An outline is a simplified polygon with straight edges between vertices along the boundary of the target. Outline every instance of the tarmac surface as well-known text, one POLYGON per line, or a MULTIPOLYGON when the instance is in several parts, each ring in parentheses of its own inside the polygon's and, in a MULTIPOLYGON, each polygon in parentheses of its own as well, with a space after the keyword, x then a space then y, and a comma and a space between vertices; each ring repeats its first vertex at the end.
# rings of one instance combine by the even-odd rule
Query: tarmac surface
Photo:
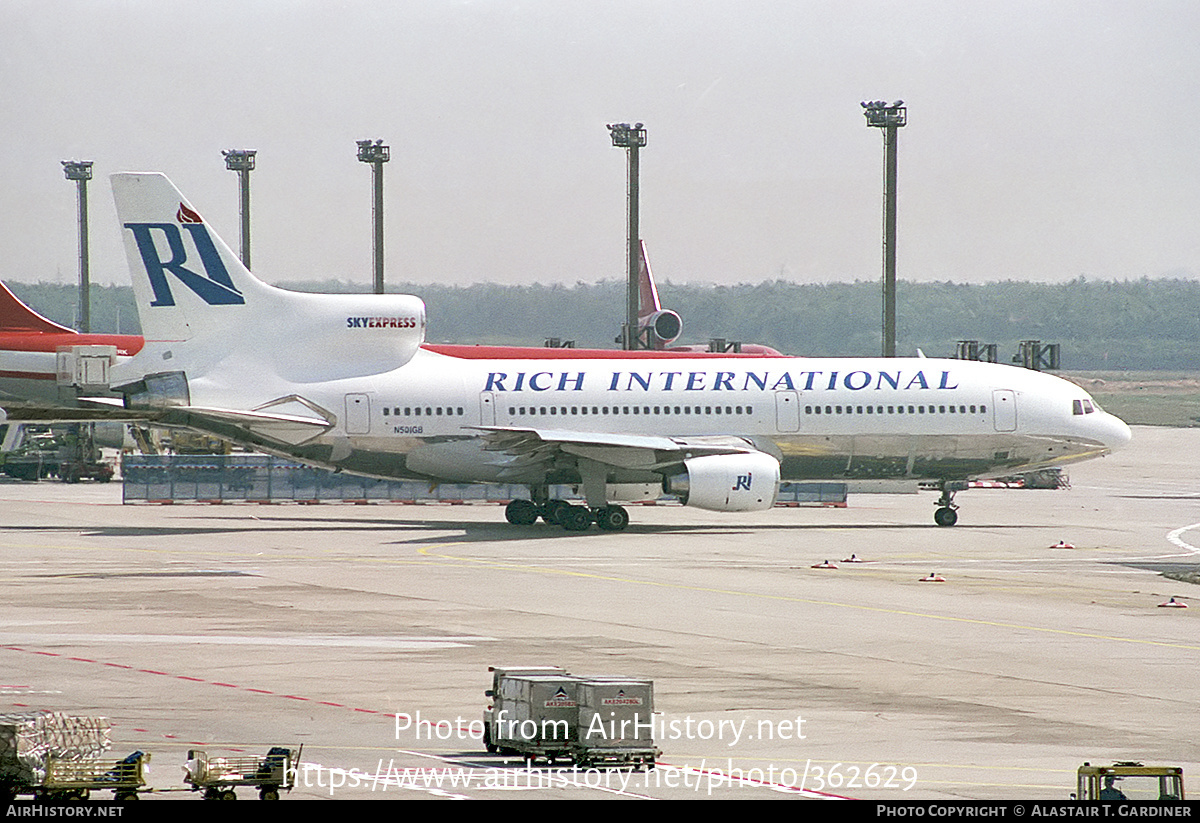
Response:
MULTIPOLYGON (((1066 799, 1079 764, 1132 760, 1184 767, 1187 776, 1200 774, 1200 587, 1161 576, 1161 571, 1200 571, 1200 429, 1136 428, 1131 446, 1111 457, 1068 468, 1073 488, 1059 491, 974 490, 958 494, 959 526, 939 529, 932 521, 934 495, 852 495, 846 509, 798 508, 735 516, 670 506, 632 507, 628 532, 571 534, 545 525, 509 527, 499 505, 120 505, 120 485, 0 482, 0 712, 41 709, 107 716, 113 723, 114 758, 139 748, 152 753, 151 786, 178 789, 188 748, 204 748, 211 756, 264 754, 271 745, 305 746, 293 798, 848 797, 879 799, 1066 799), (560 665, 577 674, 616 674, 653 678, 662 757, 656 770, 637 773, 525 768, 519 760, 486 755, 477 736, 491 665, 560 665), (1171 597, 1190 603, 1191 609, 1159 608, 1171 597), (827 559, 838 569, 810 568, 827 559), (934 572, 946 582, 920 582, 934 572)), ((193 793, 151 793, 146 798, 199 800, 193 793)))

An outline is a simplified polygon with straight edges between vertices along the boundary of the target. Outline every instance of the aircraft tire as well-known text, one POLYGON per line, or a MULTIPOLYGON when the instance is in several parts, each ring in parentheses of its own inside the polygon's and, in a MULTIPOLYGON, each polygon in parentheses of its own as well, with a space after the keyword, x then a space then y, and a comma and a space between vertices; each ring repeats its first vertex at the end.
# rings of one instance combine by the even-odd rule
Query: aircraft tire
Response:
POLYGON ((947 507, 942 507, 935 510, 934 520, 937 525, 946 527, 953 526, 957 523, 958 518, 957 513, 954 509, 947 507))
POLYGON ((561 500, 550 500, 543 508, 541 515, 545 522, 554 525, 562 525, 562 519, 567 509, 571 508, 571 505, 561 500))
POLYGON ((535 524, 539 516, 537 507, 532 501, 521 499, 516 499, 509 502, 505 509, 506 520, 512 525, 530 525, 535 524))
POLYGON ((592 518, 590 511, 583 507, 579 506, 567 505, 559 516, 559 522, 566 531, 582 532, 587 530, 591 524, 592 518))
POLYGON ((629 523, 629 515, 623 507, 610 504, 595 511, 595 519, 598 526, 601 530, 617 532, 625 529, 629 523))

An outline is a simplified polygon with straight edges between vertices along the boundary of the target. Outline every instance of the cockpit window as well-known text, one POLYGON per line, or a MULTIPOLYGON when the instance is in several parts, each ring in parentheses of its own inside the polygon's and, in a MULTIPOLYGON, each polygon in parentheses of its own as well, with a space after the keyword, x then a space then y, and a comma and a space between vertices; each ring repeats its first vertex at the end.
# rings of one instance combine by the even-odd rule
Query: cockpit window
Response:
POLYGON ((1090 414, 1095 411, 1095 407, 1090 399, 1078 399, 1073 401, 1073 415, 1079 415, 1090 414))

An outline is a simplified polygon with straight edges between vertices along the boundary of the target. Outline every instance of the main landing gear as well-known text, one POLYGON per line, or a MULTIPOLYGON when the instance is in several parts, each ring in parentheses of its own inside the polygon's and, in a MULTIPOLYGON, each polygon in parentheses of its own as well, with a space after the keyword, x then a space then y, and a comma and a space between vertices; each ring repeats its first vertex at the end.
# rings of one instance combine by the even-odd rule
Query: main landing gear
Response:
POLYGON ((937 525, 947 527, 956 525, 958 518, 957 507, 953 502, 955 492, 967 489, 967 483, 960 481, 942 481, 941 486, 941 494, 936 504, 938 506, 933 517, 937 525))
POLYGON ((623 531, 629 524, 629 515, 623 507, 614 505, 607 505, 593 509, 584 506, 571 504, 561 500, 548 500, 540 505, 532 500, 518 499, 512 501, 506 506, 505 513, 507 521, 514 525, 532 525, 540 517, 548 523, 559 525, 568 531, 581 532, 587 530, 593 522, 603 531, 623 531))

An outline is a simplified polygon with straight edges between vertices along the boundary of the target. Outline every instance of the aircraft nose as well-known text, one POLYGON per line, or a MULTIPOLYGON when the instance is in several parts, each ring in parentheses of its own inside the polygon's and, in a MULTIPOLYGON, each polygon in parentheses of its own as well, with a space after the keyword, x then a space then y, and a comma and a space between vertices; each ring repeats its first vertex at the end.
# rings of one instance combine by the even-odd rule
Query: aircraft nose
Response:
POLYGON ((1128 444, 1132 438, 1132 433, 1129 427, 1122 419, 1106 413, 1107 418, 1104 432, 1103 441, 1110 450, 1116 450, 1128 444))

